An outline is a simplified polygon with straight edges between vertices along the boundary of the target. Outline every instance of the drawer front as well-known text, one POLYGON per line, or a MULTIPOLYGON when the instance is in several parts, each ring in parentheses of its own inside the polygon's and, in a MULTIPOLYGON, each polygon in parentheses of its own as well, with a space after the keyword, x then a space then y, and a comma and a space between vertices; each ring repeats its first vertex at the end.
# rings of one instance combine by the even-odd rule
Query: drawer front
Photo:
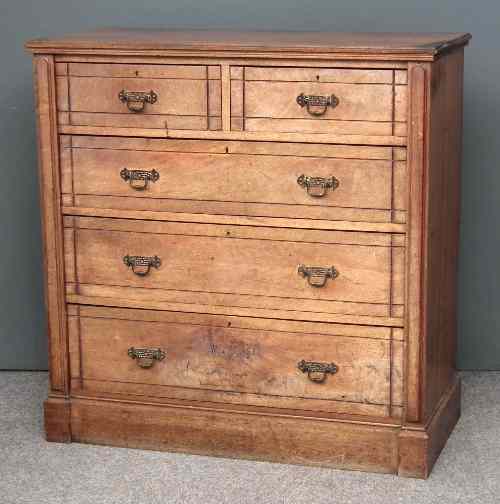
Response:
POLYGON ((258 322, 240 318, 178 315, 173 313, 87 307, 71 307, 69 323, 72 352, 71 358, 74 387, 107 392, 223 402, 318 410, 387 415, 391 405, 398 411, 400 404, 401 372, 400 357, 402 341, 393 341, 395 359, 391 365, 390 342, 390 329, 380 327, 366 338, 356 336, 364 330, 356 326, 330 326, 328 335, 313 332, 321 328, 304 324, 300 327, 282 323, 279 331, 273 329, 273 324, 260 321, 261 328, 255 328, 258 322), (312 332, 293 332, 308 329, 312 332))
POLYGON ((406 82, 407 78, 405 70, 299 68, 233 67, 231 73, 232 128, 236 130, 343 134, 350 135, 406 136, 406 82))
POLYGON ((119 219, 72 218, 65 219, 66 231, 67 280, 69 292, 99 292, 106 297, 138 298, 200 304, 267 309, 296 310, 319 313, 338 313, 385 317, 402 315, 404 250, 402 236, 382 233, 367 233, 306 230, 143 221, 119 219))
POLYGON ((258 143, 189 141, 175 140, 64 136, 61 139, 61 159, 63 202, 71 206, 120 208, 136 210, 155 210, 196 212, 209 211, 202 205, 210 201, 215 212, 249 215, 383 222, 404 222, 406 202, 406 174, 405 149, 397 148, 258 143))
POLYGON ((62 63, 57 65, 57 102, 60 125, 174 129, 201 130, 221 130, 221 91, 219 66, 157 65, 79 63, 62 63))

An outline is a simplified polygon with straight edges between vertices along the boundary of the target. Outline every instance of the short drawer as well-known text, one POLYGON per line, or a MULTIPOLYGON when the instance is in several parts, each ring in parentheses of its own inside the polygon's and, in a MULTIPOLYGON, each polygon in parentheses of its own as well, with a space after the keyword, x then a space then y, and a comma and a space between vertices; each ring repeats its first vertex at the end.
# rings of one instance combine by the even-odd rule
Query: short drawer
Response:
POLYGON ((231 101, 232 129, 241 131, 323 133, 345 135, 406 136, 407 80, 407 70, 334 68, 244 67, 231 67, 231 101))
POLYGON ((169 312, 81 306, 71 305, 68 310, 72 387, 74 393, 97 392, 153 397, 158 400, 167 398, 360 414, 395 416, 400 415, 401 399, 402 331, 395 332, 391 328, 285 322, 235 317, 183 314, 169 312))
POLYGON ((404 148, 339 145, 291 144, 264 142, 241 142, 78 136, 61 136, 61 160, 63 204, 69 206, 138 210, 169 211, 315 219, 405 223, 407 196, 406 152, 404 148))
POLYGON ((242 308, 281 317, 286 313, 288 318, 299 310, 301 317, 322 316, 338 313, 374 317, 403 317, 404 253, 404 236, 379 233, 304 230, 276 228, 80 217, 65 217, 66 276, 68 293, 141 302, 152 308, 159 303, 180 303, 198 310, 217 309, 224 313, 242 308))
POLYGON ((220 67, 199 65, 154 65, 102 63, 58 63, 56 69, 58 121, 60 125, 171 129, 202 130, 221 130, 221 100, 220 67))

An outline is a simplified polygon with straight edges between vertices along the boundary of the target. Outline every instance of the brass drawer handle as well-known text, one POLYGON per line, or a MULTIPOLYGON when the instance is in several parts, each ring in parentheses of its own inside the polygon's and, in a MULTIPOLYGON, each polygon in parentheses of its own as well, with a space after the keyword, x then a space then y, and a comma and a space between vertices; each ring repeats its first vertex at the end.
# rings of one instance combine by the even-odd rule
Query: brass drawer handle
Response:
POLYGON ((143 112, 146 103, 154 104, 158 100, 158 95, 152 90, 148 92, 131 91, 127 91, 123 89, 119 92, 118 97, 121 102, 126 103, 129 110, 133 112, 143 112))
POLYGON ((309 285, 316 287, 323 287, 326 283, 328 278, 335 279, 339 274, 335 267, 331 266, 330 268, 322 267, 315 267, 311 266, 299 265, 298 269, 298 273, 308 280, 309 285))
POLYGON ((308 195, 315 197, 323 197, 327 193, 328 189, 335 190, 339 185, 339 181, 333 176, 327 178, 319 177, 313 177, 302 174, 297 179, 298 185, 306 189, 308 195))
POLYGON ((333 363, 327 363, 308 361, 302 360, 297 365, 298 369, 304 373, 307 373, 309 379, 316 383, 322 383, 326 380, 327 374, 334 374, 338 371, 338 367, 333 363))
POLYGON ((327 109, 329 106, 333 108, 339 104, 339 99, 333 94, 329 96, 313 95, 306 95, 302 92, 296 99, 297 103, 302 107, 306 106, 308 114, 315 116, 320 116, 326 113, 327 109))
POLYGON ((128 181, 131 187, 136 190, 145 190, 148 186, 149 181, 155 182, 158 181, 160 176, 158 172, 154 169, 150 171, 144 170, 130 170, 124 167, 120 172, 120 176, 124 181, 128 181))
POLYGON ((153 365, 155 360, 160 361, 164 359, 166 355, 162 349, 158 348, 140 348, 130 347, 128 350, 128 356, 131 358, 136 360, 138 366, 142 368, 151 368, 153 365))
POLYGON ((127 267, 131 267, 134 273, 139 276, 146 276, 149 272, 151 267, 159 268, 161 264, 161 259, 157 256, 148 257, 146 256, 135 256, 125 255, 123 258, 123 262, 127 267))

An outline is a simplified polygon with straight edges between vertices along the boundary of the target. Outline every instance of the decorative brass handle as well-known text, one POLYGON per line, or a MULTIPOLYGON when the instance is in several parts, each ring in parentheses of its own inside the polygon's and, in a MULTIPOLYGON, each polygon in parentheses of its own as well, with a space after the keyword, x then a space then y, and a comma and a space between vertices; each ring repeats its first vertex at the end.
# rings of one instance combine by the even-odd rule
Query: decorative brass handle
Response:
POLYGON ((311 266, 299 265, 298 269, 298 273, 308 280, 309 285, 316 287, 323 287, 326 283, 328 278, 335 279, 339 274, 335 267, 331 266, 330 268, 322 267, 315 267, 311 266))
POLYGON ((150 171, 142 170, 130 170, 124 167, 120 172, 120 176, 124 181, 128 181, 131 187, 136 190, 145 190, 148 186, 149 181, 156 182, 160 176, 158 172, 154 169, 150 171))
POLYGON ((133 112, 143 112, 146 103, 154 104, 158 100, 158 95, 152 90, 148 92, 131 91, 127 91, 123 89, 119 92, 118 97, 121 102, 126 103, 129 110, 133 112))
POLYGON ((158 268, 161 264, 161 259, 157 256, 148 257, 144 256, 132 256, 126 255, 122 258, 124 263, 127 267, 131 267, 134 273, 139 276, 146 276, 149 272, 151 267, 158 268))
POLYGON ((329 106, 333 108, 339 104, 339 99, 333 94, 329 96, 311 95, 306 95, 302 92, 296 99, 297 103, 302 107, 306 106, 308 114, 315 116, 320 116, 326 113, 327 109, 329 106), (320 107, 317 109, 311 107, 320 107))
POLYGON ((166 355, 162 349, 158 348, 140 348, 130 347, 128 350, 128 356, 136 360, 138 366, 142 368, 151 368, 153 365, 155 360, 160 361, 164 359, 166 355))
POLYGON ((334 374, 338 371, 338 367, 333 363, 327 363, 308 361, 302 360, 297 365, 298 369, 304 373, 307 373, 309 379, 316 383, 322 383, 326 380, 327 374, 334 374))
POLYGON ((328 189, 335 190, 339 185, 339 181, 333 176, 328 178, 318 177, 313 177, 302 174, 298 177, 297 181, 298 185, 306 189, 308 195, 315 197, 322 197, 326 194, 328 189))

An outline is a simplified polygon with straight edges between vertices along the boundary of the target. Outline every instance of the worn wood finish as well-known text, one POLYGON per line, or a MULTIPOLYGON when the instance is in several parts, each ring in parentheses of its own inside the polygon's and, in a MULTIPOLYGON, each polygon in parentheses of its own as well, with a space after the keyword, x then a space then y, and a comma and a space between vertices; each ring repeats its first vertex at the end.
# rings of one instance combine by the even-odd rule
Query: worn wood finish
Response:
POLYGON ((52 56, 37 56, 34 60, 35 99, 37 110, 38 148, 38 164, 43 244, 43 255, 45 282, 45 300, 49 339, 50 389, 67 397, 69 390, 67 344, 64 293, 64 258, 62 234, 62 217, 60 207, 59 161, 55 103, 55 81, 54 60, 52 56))
POLYGON ((426 419, 431 415, 440 399, 455 379, 456 334, 457 328, 457 281, 460 199, 461 145, 462 138, 463 51, 457 51, 433 65, 430 78, 429 97, 430 109, 427 134, 427 157, 428 161, 427 192, 426 254, 425 281, 427 288, 425 314, 425 349, 424 360, 425 376, 423 382, 424 401, 422 405, 423 414, 426 419))
POLYGON ((179 302, 176 298, 172 300, 167 291, 161 291, 155 296, 156 290, 135 288, 133 290, 122 287, 80 286, 81 294, 76 294, 73 285, 69 284, 66 287, 66 299, 68 303, 76 303, 80 304, 160 310, 166 310, 187 313, 217 314, 246 317, 276 318, 282 320, 321 322, 348 324, 366 324, 375 326, 403 328, 403 319, 401 314, 397 317, 370 316, 355 314, 316 312, 307 312, 287 309, 244 307, 225 305, 201 304, 198 297, 198 304, 179 302))
POLYGON ((188 139, 213 140, 233 140, 275 142, 292 142, 358 145, 389 146, 405 146, 407 139, 402 136, 384 136, 353 134, 335 134, 320 132, 314 133, 260 132, 238 131, 208 131, 200 130, 192 131, 185 129, 172 129, 125 127, 93 126, 73 126, 62 123, 59 129, 60 133, 74 135, 92 135, 115 136, 155 138, 188 139))
MULTIPOLYGON (((199 56, 179 56, 173 57, 151 56, 146 54, 139 56, 131 56, 115 54, 107 56, 102 56, 79 54, 56 54, 55 59, 56 63, 67 63, 71 62, 86 63, 90 62, 99 63, 151 64, 200 65, 215 65, 220 63, 220 60, 211 55, 199 56)), ((386 69, 403 70, 407 68, 407 61, 364 61, 344 59, 345 60, 333 60, 325 61, 321 59, 317 60, 282 58, 269 58, 261 59, 257 57, 251 59, 252 65, 262 66, 285 67, 298 66, 302 67, 327 68, 386 69)), ((242 58, 232 57, 227 55, 224 59, 224 63, 231 66, 241 66, 242 62, 242 58)))
POLYGON ((425 220, 424 188, 425 174, 425 123, 428 112, 426 98, 428 80, 428 68, 421 64, 409 66, 409 83, 411 91, 409 101, 409 123, 410 131, 409 138, 411 142, 408 149, 409 191, 409 200, 408 209, 410 224, 407 236, 407 255, 406 262, 407 274, 412 273, 406 285, 406 300, 407 304, 406 319, 406 326, 408 335, 407 346, 407 370, 406 381, 407 393, 406 416, 408 421, 417 421, 421 420, 422 382, 422 364, 421 359, 423 342, 422 313, 424 307, 423 298, 424 294, 423 285, 423 259, 422 255, 425 220))
POLYGON ((433 464, 458 418, 459 412, 459 386, 454 386, 446 396, 426 430, 405 430, 395 427, 369 425, 317 417, 218 409, 214 407, 187 407, 179 404, 161 405, 138 403, 132 399, 126 400, 73 399, 71 413, 72 436, 75 441, 159 450, 186 451, 193 453, 256 459, 379 472, 397 473, 401 476, 427 478, 433 464), (125 416, 129 419, 125 424, 121 419, 125 416))
MULTIPOLYGON (((70 341, 74 341, 72 357, 75 373, 71 375, 79 380, 81 392, 93 391, 95 382, 100 393, 116 390, 154 397, 166 397, 269 406, 322 411, 359 412, 372 410, 387 416, 389 409, 380 406, 400 406, 401 402, 391 404, 390 353, 391 340, 383 339, 361 338, 351 335, 335 335, 335 325, 331 335, 316 334, 312 331, 302 333, 286 332, 286 322, 283 330, 278 332, 264 329, 254 330, 233 327, 231 317, 225 327, 213 327, 209 318, 205 324, 152 321, 136 321, 134 311, 118 313, 122 318, 114 318, 113 309, 97 317, 83 315, 79 318, 70 316, 70 341), (338 373, 327 377, 324 383, 314 383, 296 367, 302 359, 321 362, 334 362, 338 367, 338 373), (127 350, 132 347, 163 348, 167 357, 149 369, 140 368, 135 361, 127 356, 127 350)), ((401 386, 400 378, 395 386, 398 390, 401 386)))
POLYGON ((413 122, 415 146, 409 146, 408 166, 410 181, 410 190, 407 271, 414 270, 420 271, 420 278, 408 283, 408 335, 408 396, 407 419, 411 421, 426 421, 432 414, 438 402, 455 378, 457 262, 460 196, 459 185, 460 181, 463 60, 463 50, 457 50, 434 64, 410 66, 409 76, 415 90, 410 107, 413 122))
POLYGON ((457 422, 460 416, 460 380, 455 376, 451 382, 450 386, 441 398, 437 408, 425 426, 414 429, 403 429, 399 436, 399 463, 398 474, 405 477, 427 478, 430 473, 435 462, 457 422))
POLYGON ((97 63, 75 63, 63 64, 59 63, 57 69, 57 106, 59 113, 59 123, 74 126, 89 126, 173 129, 193 129, 197 130, 220 129, 221 99, 220 66, 158 65, 108 65, 97 63), (158 97, 155 103, 146 103, 143 110, 136 112, 129 110, 126 103, 120 101, 119 94, 122 90, 148 93, 153 90, 158 97))
POLYGON ((74 244, 68 242, 66 246, 75 251, 76 272, 73 278, 68 277, 66 281, 75 283, 76 293, 85 285, 116 286, 150 289, 172 291, 180 302, 259 308, 292 309, 299 306, 303 311, 378 316, 390 316, 391 304, 402 305, 404 280, 403 269, 403 254, 391 254, 391 235, 347 232, 329 232, 233 226, 225 226, 111 219, 67 218, 66 225, 74 227, 74 244), (300 264, 308 266, 334 267, 339 273, 338 278, 331 279, 321 288, 312 286, 297 272, 300 264), (157 268, 152 268, 147 276, 137 276, 122 262, 126 254, 134 256, 159 256, 163 264, 157 268))
POLYGON ((397 472, 397 428, 368 426, 295 416, 265 414, 261 415, 222 411, 215 409, 174 406, 138 405, 130 402, 106 401, 75 399, 72 406, 72 419, 73 439, 77 441, 159 450, 186 451, 193 453, 267 460, 307 465, 316 465, 379 472, 397 472), (129 419, 125 424, 122 420, 125 416, 129 419))
POLYGON ((460 389, 454 366, 456 339, 456 288, 463 65, 463 51, 470 34, 363 34, 198 32, 118 29, 28 42, 34 60, 39 136, 40 176, 51 371, 50 392, 45 405, 45 427, 48 441, 77 441, 387 472, 425 479, 460 415, 460 389), (336 177, 340 186, 315 199, 296 183, 300 175, 336 177), (339 275, 320 288, 311 286, 296 272, 299 264, 337 268, 339 275), (336 95, 340 103, 317 116, 297 104, 298 94, 336 95), (300 360, 337 363, 338 371, 315 384, 296 367, 300 360), (129 347, 164 347, 166 358, 147 370, 126 354, 129 347), (117 98, 120 90, 158 92, 158 100, 133 113, 117 98), (161 256, 161 262, 145 276, 135 275, 123 261, 123 255, 161 256), (120 176, 121 169, 157 171, 159 179, 136 191, 120 176))
MULTIPOLYGON (((392 221, 394 211, 405 211, 406 163, 392 159, 391 149, 348 146, 344 149, 323 149, 327 146, 312 146, 308 149, 300 145, 287 145, 278 150, 275 144, 256 144, 254 152, 234 142, 208 142, 192 145, 174 140, 153 140, 88 137, 62 137, 67 141, 61 144, 61 165, 63 196, 71 196, 71 203, 93 196, 112 197, 105 200, 114 209, 114 201, 123 209, 151 209, 152 202, 137 199, 152 198, 156 200, 154 208, 179 209, 179 202, 183 201, 185 211, 201 209, 206 202, 218 203, 217 208, 224 212, 225 203, 232 203, 224 213, 240 208, 245 215, 253 205, 258 205, 252 213, 262 215, 335 220, 345 220, 346 213, 350 220, 392 221), (302 174, 328 179, 334 176, 340 185, 336 190, 327 190, 325 196, 320 198, 309 195, 306 189, 296 182, 302 174), (158 181, 149 183, 145 190, 137 190, 120 177, 120 171, 126 167, 131 170, 155 170, 159 176, 158 181), (355 159, 365 154, 368 159, 355 159)), ((81 206, 104 206, 97 204, 81 206)))
POLYGON ((71 422, 71 403, 67 398, 54 395, 51 395, 44 403, 44 427, 47 441, 64 443, 68 443, 72 441, 71 422))
MULTIPOLYGON (((397 222, 403 222, 405 218, 404 214, 399 219, 397 212, 393 212, 395 223, 371 222, 367 217, 367 222, 347 220, 340 220, 300 219, 272 217, 261 217, 218 214, 221 208, 209 202, 204 202, 204 205, 196 208, 200 213, 185 213, 179 210, 185 209, 183 205, 176 206, 172 212, 160 211, 163 207, 150 203, 149 207, 158 208, 154 211, 144 210, 144 206, 134 204, 140 210, 121 210, 120 200, 111 197, 104 199, 95 197, 82 196, 75 198, 75 204, 85 204, 85 207, 63 207, 63 212, 68 215, 95 216, 103 217, 182 222, 205 223, 225 224, 245 226, 254 226, 303 229, 339 230, 369 232, 398 233, 405 233, 406 225, 397 222), (111 200, 115 209, 99 208, 109 206, 107 202, 111 200), (214 213, 205 213, 212 208, 214 213)), ((404 235, 400 235, 396 240, 404 241, 404 235)), ((224 205, 223 209, 228 213, 228 205, 224 205)), ((233 206, 229 208, 242 208, 233 206)))
POLYGON ((218 52, 227 55, 239 53, 247 57, 263 54, 267 56, 277 55, 282 58, 290 57, 296 54, 302 58, 323 55, 328 59, 396 60, 400 61, 420 59, 433 60, 454 47, 460 47, 468 43, 471 34, 465 33, 405 34, 401 33, 268 32, 216 31, 203 30, 191 31, 179 30, 169 31, 113 28, 58 38, 30 40, 25 46, 34 52, 41 51, 63 54, 71 52, 93 54, 100 52, 115 55, 120 55, 140 52, 150 56, 169 51, 210 56, 218 52))
MULTIPOLYGON (((304 68, 234 67, 236 71, 231 74, 231 103, 233 122, 233 129, 241 131, 265 131, 319 133, 358 135, 386 135, 406 136, 406 86, 398 83, 406 81, 400 74, 396 85, 395 71, 379 70, 304 68), (297 103, 297 97, 302 93, 308 95, 317 95, 326 97, 334 94, 338 100, 338 105, 333 108, 327 106, 323 115, 315 116, 297 103), (395 121, 400 121, 396 129, 395 121)), ((313 111, 320 111, 316 106, 313 111)))

